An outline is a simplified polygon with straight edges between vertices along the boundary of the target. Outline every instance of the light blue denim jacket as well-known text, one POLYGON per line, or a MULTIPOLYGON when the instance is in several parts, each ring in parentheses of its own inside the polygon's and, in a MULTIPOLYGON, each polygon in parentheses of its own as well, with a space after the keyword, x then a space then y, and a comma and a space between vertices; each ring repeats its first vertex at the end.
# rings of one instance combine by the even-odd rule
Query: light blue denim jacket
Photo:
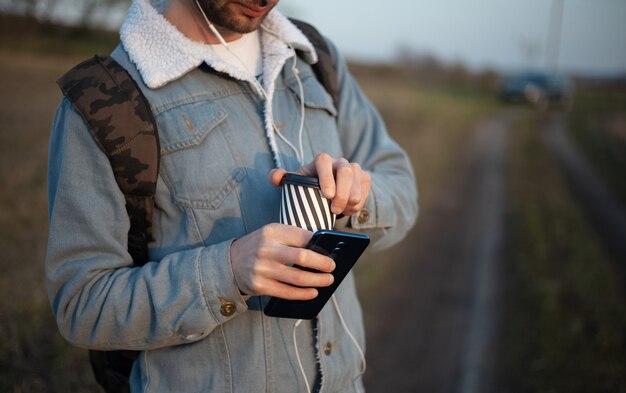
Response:
MULTIPOLYGON (((135 268, 126 249, 129 224, 123 197, 117 186, 109 162, 70 103, 64 99, 56 112, 51 139, 49 163, 49 240, 46 262, 47 288, 61 334, 76 346, 101 350, 128 349, 141 351, 130 378, 133 392, 305 392, 292 340, 294 320, 267 317, 262 313, 267 297, 243 297, 234 281, 229 256, 230 242, 278 219, 280 190, 269 183, 267 174, 274 166, 263 125, 263 102, 250 86, 203 66, 158 89, 148 88, 121 45, 112 55, 130 72, 149 100, 159 128, 161 156, 154 221, 154 242, 150 244, 150 263, 135 268)), ((370 249, 382 249, 399 241, 413 224, 417 214, 416 188, 410 162, 399 146, 388 136, 380 116, 348 72, 346 63, 332 47, 339 66, 340 100, 337 108, 313 74, 310 66, 302 61, 298 63, 306 110, 303 144, 306 163, 322 152, 358 163, 372 175, 372 188, 366 207, 370 219, 360 223, 356 216, 339 220, 335 229, 363 232, 372 238, 370 249)), ((299 353, 310 382, 316 379, 323 392, 354 392, 357 385, 363 390, 360 375, 362 366, 359 353, 340 322, 336 308, 329 302, 316 321, 302 324, 296 330, 299 353)), ((300 92, 292 70, 286 65, 275 81, 274 116, 288 140, 297 140, 300 92)), ((336 300, 349 328, 363 349, 365 345, 361 312, 351 273, 336 292, 336 300)), ((300 167, 291 151, 279 140, 281 157, 288 171, 300 167)))

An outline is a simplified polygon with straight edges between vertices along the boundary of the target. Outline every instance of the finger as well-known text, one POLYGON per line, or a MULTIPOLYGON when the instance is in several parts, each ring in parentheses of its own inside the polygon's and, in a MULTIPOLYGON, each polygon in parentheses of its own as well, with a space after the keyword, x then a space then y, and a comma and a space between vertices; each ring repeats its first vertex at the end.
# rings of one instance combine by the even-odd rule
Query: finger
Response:
POLYGON ((306 176, 311 176, 316 177, 317 173, 315 161, 316 157, 314 160, 307 164, 299 168, 296 172, 297 173, 306 176))
POLYGON ((313 269, 318 271, 330 273, 334 270, 336 265, 333 259, 309 249, 304 248, 313 235, 311 232, 297 227, 280 224, 269 224, 262 228, 263 236, 270 236, 279 243, 264 249, 259 257, 266 260, 277 261, 285 265, 295 264, 305 268, 313 269))
POLYGON ((312 287, 299 287, 284 283, 271 278, 262 278, 258 280, 253 292, 249 293, 251 295, 273 296, 285 299, 296 300, 309 300, 315 298, 318 294, 317 289, 312 287))
POLYGON ((361 200, 358 204, 354 206, 354 212, 353 214, 363 209, 364 208, 370 193, 371 189, 371 177, 368 172, 363 171, 361 174, 361 200))
MULTIPOLYGON (((312 269, 316 271, 328 273, 332 272, 336 266, 335 262, 333 259, 309 249, 299 247, 287 246, 283 245, 266 249, 261 258, 266 260, 275 261, 283 265, 297 265, 304 268, 312 269)), ((274 269, 275 267, 269 265, 269 269, 274 269)), ((265 272, 258 272, 264 274, 265 272)))
POLYGON ((353 181, 353 172, 350 163, 342 158, 335 161, 336 185, 336 192, 331 204, 331 211, 335 214, 339 214, 343 212, 348 202, 353 181))
POLYGON ((259 229, 262 239, 267 239, 268 242, 274 241, 282 245, 301 248, 306 246, 306 245, 310 240, 313 234, 309 231, 295 226, 276 223, 272 223, 266 225, 259 229))
POLYGON ((322 192, 323 196, 328 199, 332 199, 336 196, 337 188, 333 169, 334 161, 330 155, 326 154, 321 154, 317 156, 315 161, 317 174, 322 192))
POLYGON ((284 250, 285 254, 280 260, 285 260, 287 264, 294 264, 304 268, 312 269, 317 271, 330 273, 335 269, 336 265, 333 259, 308 249, 291 247, 290 249, 284 250))
POLYGON ((280 186, 283 176, 287 173, 284 169, 280 168, 278 169, 273 169, 269 174, 269 178, 271 183, 275 186, 280 186))
POLYGON ((334 278, 332 274, 308 271, 294 266, 287 266, 283 265, 282 268, 274 270, 275 275, 271 277, 277 281, 302 288, 317 288, 326 287, 332 284, 334 280, 334 278))
POLYGON ((309 300, 313 299, 318 296, 318 291, 314 288, 301 288, 290 285, 276 281, 271 281, 264 292, 265 295, 290 300, 309 300))
POLYGON ((298 170, 298 173, 307 176, 318 177, 323 196, 328 199, 332 199, 335 195, 335 179, 333 173, 333 165, 334 161, 332 157, 325 153, 319 153, 312 162, 304 166, 298 170))
POLYGON ((362 196, 362 192, 361 188, 362 184, 361 179, 363 171, 358 163, 352 163, 351 166, 352 167, 353 179, 351 188, 350 193, 346 207, 343 212, 344 214, 348 215, 352 215, 357 211, 355 207, 360 204, 362 196))

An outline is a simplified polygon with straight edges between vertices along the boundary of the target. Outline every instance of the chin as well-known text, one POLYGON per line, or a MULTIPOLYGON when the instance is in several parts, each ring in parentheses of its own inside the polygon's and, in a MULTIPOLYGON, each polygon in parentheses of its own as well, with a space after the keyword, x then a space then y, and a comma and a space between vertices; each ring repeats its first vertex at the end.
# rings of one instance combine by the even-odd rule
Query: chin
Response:
POLYGON ((246 19, 238 20, 232 24, 229 29, 237 33, 246 34, 254 31, 258 29, 265 18, 265 17, 254 19, 243 17, 246 19))

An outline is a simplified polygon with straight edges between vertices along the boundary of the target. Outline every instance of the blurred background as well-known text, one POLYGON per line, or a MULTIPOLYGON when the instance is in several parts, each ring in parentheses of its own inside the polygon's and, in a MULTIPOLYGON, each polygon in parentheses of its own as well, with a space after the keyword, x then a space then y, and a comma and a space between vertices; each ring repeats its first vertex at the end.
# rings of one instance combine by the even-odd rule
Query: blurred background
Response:
MULTIPOLYGON (((626 12, 626 2, 619 0, 582 0, 444 1, 398 0, 394 2, 282 0, 280 7, 285 14, 314 23, 349 58, 351 70, 382 114, 393 137, 410 153, 420 191, 420 218, 406 240, 389 251, 365 255, 355 267, 368 336, 366 386, 369 392, 626 392, 626 12)), ((54 110, 61 96, 54 81, 71 66, 94 53, 109 53, 118 42, 117 32, 130 2, 121 0, 0 0, 0 392, 98 392, 84 350, 71 347, 58 334, 48 303, 43 278, 47 228, 46 163, 49 132, 54 110)))

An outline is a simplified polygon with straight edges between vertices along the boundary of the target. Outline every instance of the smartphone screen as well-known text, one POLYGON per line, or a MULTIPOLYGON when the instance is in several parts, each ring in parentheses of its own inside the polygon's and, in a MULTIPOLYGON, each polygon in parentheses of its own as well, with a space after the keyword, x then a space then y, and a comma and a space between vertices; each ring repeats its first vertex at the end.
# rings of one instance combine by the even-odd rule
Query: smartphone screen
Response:
POLYGON ((336 262, 336 269, 332 272, 334 279, 332 286, 317 288, 319 294, 315 299, 303 301, 299 300, 288 300, 272 297, 264 309, 265 315, 276 317, 302 319, 312 319, 316 317, 367 247, 370 241, 367 235, 327 230, 320 230, 315 233, 306 247, 314 251, 331 258, 336 262))

